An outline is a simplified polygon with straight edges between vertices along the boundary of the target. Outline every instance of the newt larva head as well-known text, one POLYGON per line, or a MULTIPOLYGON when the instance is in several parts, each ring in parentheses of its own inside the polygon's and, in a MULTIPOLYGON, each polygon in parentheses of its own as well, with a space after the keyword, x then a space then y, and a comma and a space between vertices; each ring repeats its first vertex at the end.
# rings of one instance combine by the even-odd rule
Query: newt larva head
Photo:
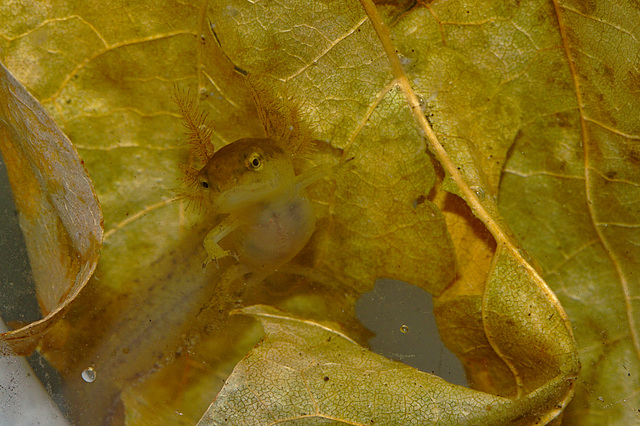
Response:
POLYGON ((286 191, 292 190, 295 180, 295 175, 291 157, 288 152, 271 139, 247 138, 238 140, 219 149, 207 162, 198 175, 198 185, 213 206, 217 213, 229 213, 241 211, 257 204, 274 200, 286 191))

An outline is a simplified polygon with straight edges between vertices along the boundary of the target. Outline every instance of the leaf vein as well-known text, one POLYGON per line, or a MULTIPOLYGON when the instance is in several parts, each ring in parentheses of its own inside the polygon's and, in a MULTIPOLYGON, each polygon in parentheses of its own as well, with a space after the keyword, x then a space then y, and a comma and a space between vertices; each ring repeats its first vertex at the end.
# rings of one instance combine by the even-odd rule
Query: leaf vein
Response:
POLYGON ((286 82, 296 77, 301 74, 319 61, 323 57, 327 55, 334 47, 351 35, 357 31, 369 18, 365 15, 358 23, 344 34, 330 43, 329 46, 322 51, 310 62, 289 76, 282 78, 282 82, 286 82))
POLYGON ((196 35, 193 31, 177 30, 178 31, 169 32, 131 40, 124 41, 105 46, 105 48, 88 57, 74 68, 61 83, 57 91, 48 98, 40 100, 42 104, 51 102, 60 96, 60 94, 72 79, 76 75, 90 63, 97 58, 104 54, 119 48, 130 46, 136 44, 160 40, 182 35, 196 35))

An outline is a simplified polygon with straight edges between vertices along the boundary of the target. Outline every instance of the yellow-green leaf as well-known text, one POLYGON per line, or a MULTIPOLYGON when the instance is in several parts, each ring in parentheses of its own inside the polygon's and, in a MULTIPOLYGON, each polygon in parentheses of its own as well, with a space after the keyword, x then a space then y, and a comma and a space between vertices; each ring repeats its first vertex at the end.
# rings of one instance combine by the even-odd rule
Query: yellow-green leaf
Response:
POLYGON ((570 316, 580 350, 583 372, 576 385, 576 394, 565 415, 571 424, 633 424, 639 421, 639 396, 640 346, 638 338, 640 275, 640 121, 638 30, 636 23, 640 17, 637 4, 569 3, 556 6, 561 38, 558 48, 569 62, 566 67, 570 74, 565 87, 556 94, 570 101, 570 108, 548 105, 548 112, 532 119, 519 133, 505 171, 500 194, 502 210, 527 249, 539 260, 545 277, 557 294, 570 316))
POLYGON ((420 372, 403 364, 372 353, 359 346, 345 335, 323 324, 298 318, 266 306, 252 306, 238 312, 254 316, 262 323, 266 334, 264 340, 237 365, 224 387, 198 424, 203 425, 232 424, 267 424, 289 422, 304 424, 440 424, 530 424, 547 418, 544 408, 552 412, 557 410, 555 404, 537 396, 538 409, 532 411, 530 405, 523 400, 513 400, 484 393, 448 383, 434 375, 420 372))
MULTIPOLYGON (((78 4, 62 1, 40 2, 23 9, 7 2, 0 9, 17 18, 0 22, 0 58, 33 91, 77 146, 87 164, 105 212, 105 251, 94 279, 44 341, 41 350, 63 374, 76 420, 84 424, 100 421, 109 413, 131 423, 176 421, 176 411, 185 423, 196 421, 217 392, 219 382, 256 335, 247 322, 226 315, 233 307, 257 303, 279 306, 315 322, 329 319, 343 323, 355 339, 365 337, 353 314, 354 300, 381 276, 403 279, 435 293, 437 318, 445 341, 462 359, 474 391, 458 389, 429 377, 432 392, 420 399, 464 391, 481 408, 485 400, 498 401, 527 423, 550 420, 570 401, 579 365, 569 320, 541 275, 547 278, 569 310, 586 368, 568 421, 598 422, 600 415, 631 422, 637 418, 637 351, 635 293, 638 164, 637 135, 637 49, 634 8, 532 1, 487 3, 470 7, 458 2, 374 4, 362 2, 172 2, 142 6, 128 2, 78 4), (337 163, 354 157, 346 173, 310 188, 319 218, 316 235, 298 258, 263 283, 247 289, 230 278, 232 260, 202 272, 202 239, 218 218, 194 215, 174 200, 171 188, 178 185, 178 162, 189 162, 177 109, 171 100, 174 83, 189 90, 215 123, 213 142, 218 147, 242 137, 263 135, 258 109, 253 103, 245 74, 267 83, 273 95, 297 105, 299 117, 321 143, 312 159, 295 159, 298 171, 322 162, 337 163), (80 371, 92 365, 99 377, 91 386, 82 381, 80 371), (536 260, 521 248, 508 226, 512 226, 536 260), (517 399, 509 401, 479 391, 517 399)), ((485 412, 482 421, 499 421, 511 412, 485 412)), ((266 341, 274 346, 283 336, 271 332, 266 341)), ((472 420, 453 408, 449 418, 472 420)), ((291 381, 290 395, 305 390, 291 381)), ((340 351, 330 347, 325 355, 335 357, 340 351)), ((406 368, 407 377, 424 377, 406 368)))

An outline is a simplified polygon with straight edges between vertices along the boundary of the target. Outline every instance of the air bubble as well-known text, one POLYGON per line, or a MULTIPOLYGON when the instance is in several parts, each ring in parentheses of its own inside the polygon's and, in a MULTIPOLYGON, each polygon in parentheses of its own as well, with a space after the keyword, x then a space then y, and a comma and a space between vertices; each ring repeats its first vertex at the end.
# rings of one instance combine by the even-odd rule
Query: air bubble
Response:
POLYGON ((400 331, 405 334, 409 332, 409 328, 408 326, 403 324, 400 328, 400 331))
POLYGON ((420 108, 423 114, 426 112, 427 107, 427 103, 424 97, 423 96, 418 94, 417 96, 420 108))
POLYGON ((481 187, 477 186, 476 186, 471 187, 471 188, 477 196, 481 202, 482 201, 483 201, 485 197, 485 193, 483 189, 481 187))
POLYGON ((94 381, 96 377, 96 371, 92 368, 94 367, 89 367, 82 372, 81 375, 84 381, 90 383, 94 381))

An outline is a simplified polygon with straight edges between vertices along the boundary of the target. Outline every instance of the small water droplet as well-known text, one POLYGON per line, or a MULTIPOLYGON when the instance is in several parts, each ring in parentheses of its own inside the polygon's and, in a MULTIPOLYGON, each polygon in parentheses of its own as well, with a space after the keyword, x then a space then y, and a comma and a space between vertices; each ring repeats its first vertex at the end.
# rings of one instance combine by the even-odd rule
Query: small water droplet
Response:
POLYGON ((400 328, 400 331, 405 334, 409 332, 409 328, 408 326, 403 324, 400 328))
POLYGON ((483 201, 485 197, 485 193, 483 189, 481 187, 477 186, 470 187, 475 193, 481 202, 482 201, 483 201))
POLYGON ((417 96, 420 108, 423 114, 426 112, 427 104, 427 103, 424 97, 423 96, 418 94, 417 96))
POLYGON ((96 372, 93 367, 89 367, 82 372, 81 375, 84 381, 90 383, 94 381, 96 377, 96 372))

